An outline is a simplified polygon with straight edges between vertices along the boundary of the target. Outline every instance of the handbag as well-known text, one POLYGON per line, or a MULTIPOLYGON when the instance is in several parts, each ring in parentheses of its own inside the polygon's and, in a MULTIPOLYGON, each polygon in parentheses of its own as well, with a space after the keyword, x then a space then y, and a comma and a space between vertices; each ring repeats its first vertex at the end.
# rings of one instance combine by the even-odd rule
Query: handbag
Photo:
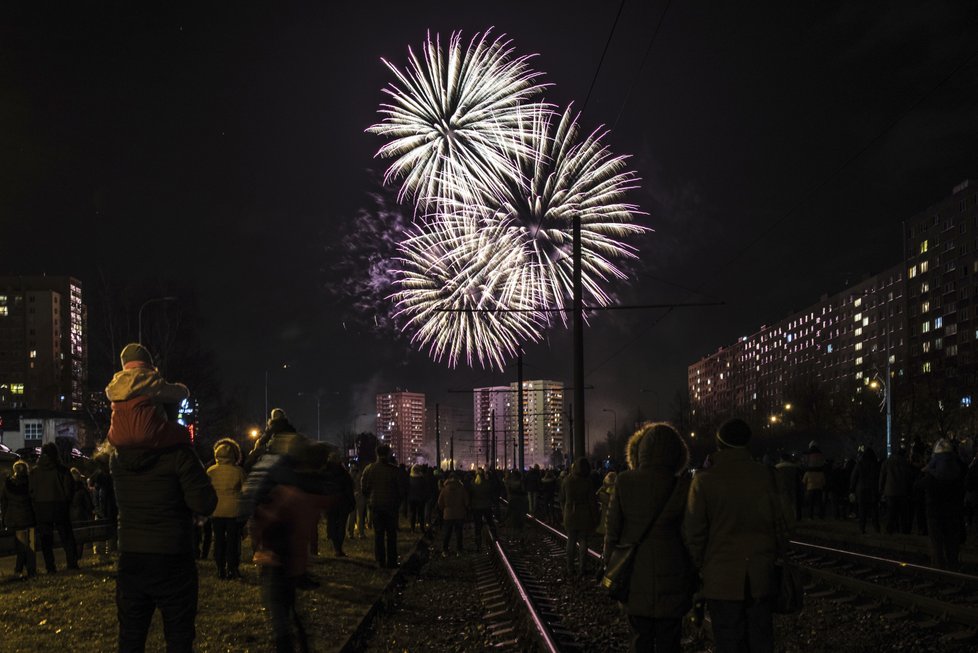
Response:
POLYGON ((635 557, 639 547, 650 533, 669 500, 668 498, 650 521, 637 541, 630 544, 618 544, 609 551, 606 567, 601 583, 613 600, 620 602, 627 602, 629 594, 632 572, 635 557))
POLYGON ((775 533, 778 544, 778 554, 774 567, 774 579, 775 593, 772 599, 772 612, 776 614, 792 614, 801 610, 804 602, 804 593, 801 573, 797 567, 783 560, 783 554, 787 547, 788 537, 788 527, 778 499, 779 495, 773 473, 771 473, 771 491, 769 495, 772 512, 775 522, 775 533))

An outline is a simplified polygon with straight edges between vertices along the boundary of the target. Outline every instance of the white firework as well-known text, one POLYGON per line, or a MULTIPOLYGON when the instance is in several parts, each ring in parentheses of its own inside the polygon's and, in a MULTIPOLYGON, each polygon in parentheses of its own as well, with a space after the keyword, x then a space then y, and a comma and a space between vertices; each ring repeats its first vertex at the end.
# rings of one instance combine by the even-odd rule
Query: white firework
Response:
POLYGON ((539 82, 540 73, 533 71, 527 63, 531 56, 515 56, 511 42, 503 35, 492 39, 488 31, 476 34, 464 48, 460 31, 453 33, 446 48, 442 47, 440 37, 428 35, 419 58, 410 47, 408 65, 402 70, 387 60, 382 60, 397 78, 383 90, 391 100, 381 105, 382 121, 367 129, 389 140, 376 152, 379 157, 395 159, 385 174, 385 184, 400 179, 399 202, 410 195, 418 206, 431 207, 444 198, 469 199, 476 188, 494 188, 502 181, 520 179, 512 160, 526 148, 522 115, 527 111, 546 111, 547 106, 532 100, 546 85, 539 82))
POLYGON ((615 260, 635 258, 636 249, 625 239, 647 232, 648 228, 634 223, 635 216, 643 214, 638 207, 625 201, 625 193, 637 187, 638 177, 626 167, 627 157, 614 155, 602 141, 607 132, 597 130, 581 138, 581 130, 572 109, 568 108, 559 118, 546 109, 529 112, 520 117, 524 146, 514 149, 513 163, 520 175, 517 180, 507 179, 469 195, 468 201, 450 201, 445 205, 458 220, 475 220, 504 225, 517 232, 519 240, 526 252, 524 277, 534 286, 533 296, 539 300, 541 312, 548 316, 556 312, 566 319, 565 309, 570 305, 572 296, 573 217, 579 214, 581 223, 582 283, 585 304, 608 305, 610 300, 605 287, 610 280, 627 278, 615 260))
POLYGON ((446 359, 450 367, 454 367, 463 356, 470 367, 476 359, 482 367, 495 366, 503 370, 505 358, 514 356, 523 344, 539 340, 544 323, 537 311, 540 299, 534 295, 536 288, 526 277, 525 248, 516 231, 503 221, 481 226, 471 221, 441 223, 434 221, 418 225, 411 236, 401 243, 397 287, 392 297, 396 304, 395 317, 404 322, 403 329, 412 332, 412 341, 427 350, 435 361, 446 359))

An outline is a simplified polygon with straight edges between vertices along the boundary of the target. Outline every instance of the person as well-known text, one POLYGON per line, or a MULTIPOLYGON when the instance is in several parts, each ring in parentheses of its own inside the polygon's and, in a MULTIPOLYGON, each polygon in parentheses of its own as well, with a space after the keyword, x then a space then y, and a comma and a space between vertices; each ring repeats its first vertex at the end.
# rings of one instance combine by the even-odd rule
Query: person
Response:
POLYGON ((553 505, 555 499, 557 480, 552 469, 547 468, 544 473, 540 483, 539 510, 539 518, 548 521, 552 521, 554 512, 553 505))
POLYGON ((4 479, 3 484, 0 488, 0 512, 4 528, 13 531, 16 556, 14 573, 25 578, 32 578, 36 576, 35 528, 35 519, 30 495, 29 474, 29 466, 24 460, 17 460, 12 466, 12 475, 4 479))
POLYGON ((29 484, 33 509, 36 522, 36 530, 47 573, 52 574, 57 571, 53 550, 53 532, 57 530, 66 558, 67 569, 78 569, 77 548, 70 519, 70 510, 74 489, 74 481, 68 469, 62 464, 59 451, 54 442, 48 442, 42 446, 42 451, 35 468, 29 472, 29 484))
POLYGON ((824 495, 827 482, 827 476, 822 466, 807 468, 802 477, 802 483, 805 490, 805 500, 808 506, 808 519, 814 519, 816 513, 820 519, 825 519, 825 499, 824 495))
POLYGON ((880 533, 879 508, 879 462, 872 447, 861 445, 857 452, 857 461, 850 480, 850 492, 855 495, 858 509, 860 533, 865 534, 867 521, 871 521, 876 533, 880 533))
POLYGON ((802 496, 800 490, 801 483, 800 481, 801 475, 799 466, 794 462, 791 454, 786 452, 781 454, 781 460, 775 465, 775 475, 782 503, 789 516, 792 520, 799 520, 802 516, 802 496))
POLYGON ((442 556, 447 557, 452 533, 456 535, 457 557, 464 552, 463 541, 463 524, 468 512, 470 501, 468 493, 455 471, 449 473, 437 499, 438 508, 442 511, 443 527, 443 537, 442 556))
POLYGON ((968 467, 965 478, 965 504, 967 521, 966 525, 969 529, 973 527, 975 522, 976 508, 978 508, 978 452, 973 457, 968 467))
POLYGON ((913 474, 913 469, 906 456, 906 447, 902 443, 897 450, 885 460, 880 472, 879 489, 886 502, 887 510, 886 533, 891 534, 898 533, 909 534, 911 526, 911 514, 910 495, 912 490, 913 474))
POLYGON ((109 468, 111 455, 115 448, 106 440, 96 450, 92 459, 94 470, 89 479, 93 488, 94 508, 97 517, 108 522, 108 531, 104 540, 93 542, 93 554, 101 558, 117 550, 117 506, 114 493, 114 487, 109 468))
POLYGON ((110 468, 118 510, 118 570, 116 582, 116 601, 119 624, 119 653, 143 651, 153 614, 159 608, 168 652, 192 651, 198 602, 198 576, 194 553, 194 515, 210 516, 217 504, 217 496, 201 462, 191 444, 180 444, 166 447, 116 447, 110 458, 110 468))
POLYGON ((584 575, 588 548, 588 538, 597 526, 598 516, 597 500, 590 476, 591 468, 587 459, 582 457, 574 462, 570 473, 563 485, 562 500, 563 524, 567 535, 566 554, 566 569, 568 576, 584 575))
POLYGON ((721 425, 716 434, 717 451, 713 454, 711 467, 697 473, 692 480, 683 527, 683 535, 693 563, 702 578, 702 595, 706 600, 712 621, 716 653, 730 653, 749 650, 753 653, 774 651, 772 597, 775 592, 775 561, 788 545, 782 505, 773 475, 763 464, 752 461, 748 448, 752 431, 743 420, 734 418, 721 425))
POLYGON ((504 488, 507 496, 508 504, 506 515, 506 524, 515 531, 520 539, 524 538, 526 515, 528 508, 528 500, 521 473, 515 469, 505 475, 504 488))
POLYGON ((524 485, 527 492, 529 512, 532 515, 537 516, 539 508, 538 500, 540 495, 542 476, 538 463, 528 470, 525 475, 524 485))
POLYGON ((472 513, 476 546, 477 551, 482 551, 482 540, 483 524, 487 525, 491 534, 495 538, 497 534, 495 522, 492 512, 493 493, 494 489, 483 468, 478 468, 470 488, 470 508, 472 513))
POLYGON ((425 505, 427 501, 428 484, 423 468, 420 464, 416 464, 411 467, 409 482, 408 499, 410 514, 410 528, 411 532, 415 532, 417 526, 423 531, 426 529, 425 521, 425 505))
POLYGON ((691 607, 695 579, 690 558, 684 547, 681 532, 690 482, 686 469, 690 463, 687 444, 671 425, 662 422, 642 425, 631 437, 630 448, 635 450, 632 469, 616 475, 607 510, 605 552, 620 544, 635 544, 654 519, 654 525, 635 553, 628 598, 624 606, 632 632, 631 651, 679 652, 682 631, 682 618, 691 607))
POLYGON ((366 499, 363 495, 361 489, 361 470, 360 466, 355 464, 351 466, 350 472, 354 493, 354 508, 351 512, 348 518, 347 533, 351 539, 355 536, 361 539, 365 539, 367 503, 366 499))
POLYGON ((327 538, 330 542, 335 557, 346 557, 343 547, 345 538, 345 532, 344 527, 352 510, 355 506, 353 479, 342 463, 339 453, 333 451, 328 453, 326 463, 322 471, 327 492, 332 498, 331 505, 326 511, 326 528, 327 538))
POLYGON ((367 499, 372 515, 375 539, 375 557, 378 567, 392 569, 398 567, 397 535, 398 527, 398 512, 401 502, 401 482, 399 470, 391 461, 391 447, 386 444, 379 444, 376 450, 377 460, 365 468, 361 478, 361 490, 367 499))
POLYGON ((926 503, 927 529, 930 542, 932 565, 940 569, 957 570, 959 563, 959 552, 963 537, 963 499, 965 483, 965 470, 964 465, 948 440, 942 438, 934 444, 933 455, 924 470, 921 482, 924 490, 926 503))
MULTIPOLYGON (((73 526, 92 521, 94 513, 94 505, 87 481, 78 468, 71 468, 70 472, 73 482, 73 490, 70 511, 70 520, 73 526)), ((77 559, 82 559, 84 546, 76 542, 77 559)))
POLYGON ((215 463, 206 470, 217 497, 217 504, 211 518, 214 546, 214 559, 219 580, 241 578, 239 568, 241 553, 241 531, 239 519, 239 504, 246 479, 246 475, 240 465, 242 461, 242 452, 237 442, 230 438, 223 438, 214 443, 213 450, 215 463))
MULTIPOLYGON (((617 477, 616 471, 609 471, 605 476, 596 494, 599 510, 596 532, 599 537, 602 544, 606 541, 606 525, 607 517, 617 477)), ((603 550, 601 561, 607 560, 608 551, 603 550)), ((603 564, 595 573, 600 575, 603 571, 603 564)))
POLYGON ((180 403, 190 397, 186 385, 167 382, 153 365, 153 359, 149 351, 139 343, 130 343, 124 347, 120 355, 122 370, 116 373, 104 391, 111 404, 111 417, 108 439, 113 446, 163 447, 191 444, 192 440, 188 429, 169 417, 180 403))

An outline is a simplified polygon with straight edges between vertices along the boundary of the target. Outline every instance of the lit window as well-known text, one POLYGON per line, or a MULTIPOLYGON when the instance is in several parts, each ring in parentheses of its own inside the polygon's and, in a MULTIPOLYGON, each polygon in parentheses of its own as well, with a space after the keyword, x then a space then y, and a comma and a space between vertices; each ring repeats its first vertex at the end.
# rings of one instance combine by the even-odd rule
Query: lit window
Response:
POLYGON ((24 383, 11 383, 10 386, 11 393, 15 395, 24 395, 24 383))
POLYGON ((868 326, 869 324, 869 318, 867 317, 865 318, 863 318, 862 325, 864 326, 868 326))
POLYGON ((855 359, 855 363, 857 366, 862 364, 863 362, 863 357, 858 357, 855 359))
POLYGON ((890 355, 889 358, 889 363, 891 364, 895 364, 895 355, 890 355))
MULTIPOLYGON (((827 348, 827 353, 832 353, 833 351, 833 346, 832 344, 828 344, 826 350, 827 348)), ((976 339, 978 339, 978 330, 976 330, 976 339)))
POLYGON ((928 250, 928 239, 927 241, 926 239, 921 242, 919 252, 921 254, 926 253, 928 250))
POLYGON ((37 357, 37 351, 35 350, 30 350, 29 354, 29 358, 32 359, 36 359, 37 357))
POLYGON ((40 422, 24 422, 24 440, 43 440, 43 424, 40 422))
POLYGON ((924 261, 920 263, 920 272, 925 274, 928 270, 929 266, 927 261, 924 261))
POLYGON ((860 327, 855 329, 854 334, 856 336, 861 336, 862 334, 862 327, 860 327))
POLYGON ((0 316, 6 316, 9 314, 8 311, 8 307, 4 305, 0 305, 0 316))
POLYGON ((924 362, 922 365, 922 372, 925 373, 930 373, 931 371, 931 364, 928 360, 928 362, 924 362))
POLYGON ((863 378, 863 373, 864 372, 860 371, 855 374, 855 378, 858 380, 863 378))
POLYGON ((854 317, 854 322, 860 322, 862 318, 862 314, 861 313, 857 313, 854 317))
POLYGON ((861 351, 863 347, 863 343, 861 342, 857 342, 855 345, 855 350, 857 351, 861 351))
POLYGON ((930 321, 928 320, 929 321, 924 321, 922 324, 922 333, 926 333, 930 331, 930 321))
POLYGON ((970 407, 972 403, 972 397, 970 395, 962 397, 961 402, 960 402, 962 407, 970 407))
POLYGON ((925 313, 929 311, 930 309, 930 302, 926 301, 921 303, 921 313, 925 313))
POLYGON ((908 274, 908 278, 915 278, 917 275, 917 266, 915 265, 910 268, 909 269, 908 274))
POLYGON ((930 351, 931 345, 930 341, 924 341, 922 344, 922 350, 924 353, 928 353, 930 351))
POLYGON ((862 298, 857 298, 854 303, 854 307, 858 308, 859 307, 861 306, 862 302, 862 298))
POLYGON ((920 291, 921 293, 925 293, 929 291, 929 284, 928 282, 925 282, 921 283, 920 291))
POLYGON ((941 317, 936 317, 934 320, 934 328, 935 330, 941 328, 943 325, 943 318, 941 317))

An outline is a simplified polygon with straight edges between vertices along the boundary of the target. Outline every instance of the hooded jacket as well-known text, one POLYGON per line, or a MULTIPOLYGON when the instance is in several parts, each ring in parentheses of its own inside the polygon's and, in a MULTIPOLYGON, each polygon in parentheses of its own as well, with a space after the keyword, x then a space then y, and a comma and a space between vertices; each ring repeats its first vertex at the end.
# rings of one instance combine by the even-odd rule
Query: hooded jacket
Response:
POLYGON ((774 567, 784 520, 772 473, 763 465, 752 460, 747 449, 730 448, 717 450, 713 455, 713 465, 708 469, 698 472, 692 480, 683 530, 688 549, 694 564, 700 571, 703 581, 702 595, 708 599, 740 601, 745 599, 745 584, 749 580, 751 598, 761 598, 775 594, 774 567))
POLYGON ((217 503, 212 516, 216 518, 237 518, 239 513, 239 503, 246 477, 244 471, 239 465, 241 458, 240 446, 233 439, 225 438, 218 441, 214 446, 215 464, 207 469, 207 474, 217 496, 217 503))
POLYGON ((690 609, 694 581, 692 566, 682 540, 681 529, 690 479, 684 471, 688 464, 688 451, 684 442, 672 430, 661 427, 650 432, 644 432, 631 460, 637 468, 618 474, 607 513, 605 551, 609 551, 619 544, 633 544, 639 539, 653 518, 658 515, 655 526, 636 551, 628 600, 625 606, 628 614, 653 618, 680 618, 690 609))
POLYGON ((177 423, 169 421, 162 404, 177 404, 189 397, 189 392, 185 385, 166 382, 155 368, 141 361, 127 362, 123 370, 115 374, 105 391, 107 398, 113 403, 108 439, 116 447, 134 446, 139 447, 164 447, 191 442, 189 431, 177 423))
POLYGON ((443 518, 446 520, 461 520, 465 519, 470 502, 468 493, 461 481, 453 477, 446 480, 441 490, 437 500, 437 507, 443 511, 443 518))
POLYGON ((190 446, 177 446, 162 449, 130 448, 117 449, 109 460, 118 506, 118 543, 120 552, 180 555, 193 556, 194 547, 193 515, 211 515, 217 504, 217 495, 196 453, 190 446))
POLYGON ((598 510, 597 497, 589 474, 582 474, 581 461, 575 461, 572 465, 571 472, 563 483, 562 504, 564 526, 567 530, 592 531, 598 526, 598 510))

